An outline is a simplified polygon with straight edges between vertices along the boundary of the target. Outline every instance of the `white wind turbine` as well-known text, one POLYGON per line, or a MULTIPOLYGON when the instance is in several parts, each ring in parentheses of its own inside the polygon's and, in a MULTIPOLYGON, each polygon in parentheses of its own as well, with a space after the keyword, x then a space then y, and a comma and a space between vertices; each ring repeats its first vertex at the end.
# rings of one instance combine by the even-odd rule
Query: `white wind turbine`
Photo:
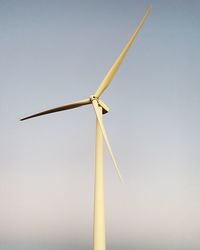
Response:
POLYGON ((109 110, 107 106, 99 99, 102 94, 109 85, 128 51, 135 38, 143 25, 150 12, 153 7, 149 6, 146 11, 142 19, 131 37, 114 63, 99 86, 94 95, 92 95, 88 98, 81 100, 68 104, 55 108, 51 109, 20 119, 22 121, 39 116, 75 108, 86 105, 92 104, 96 115, 96 148, 95 171, 95 175, 94 198, 94 213, 93 236, 93 250, 105 250, 106 246, 105 241, 105 230, 104 207, 104 192, 103 183, 104 185, 103 176, 103 137, 106 144, 118 175, 122 182, 122 178, 115 159, 104 127, 102 118, 109 110))

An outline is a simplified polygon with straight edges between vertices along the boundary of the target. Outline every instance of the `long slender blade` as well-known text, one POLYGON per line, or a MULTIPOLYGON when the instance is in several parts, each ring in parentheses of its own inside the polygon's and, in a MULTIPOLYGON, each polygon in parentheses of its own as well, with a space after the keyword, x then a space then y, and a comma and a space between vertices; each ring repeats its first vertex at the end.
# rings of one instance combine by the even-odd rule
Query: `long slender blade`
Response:
POLYGON ((117 164, 117 163, 113 154, 112 149, 109 142, 104 126, 102 121, 100 117, 98 105, 98 102, 95 100, 92 101, 92 102, 97 118, 100 125, 104 140, 105 140, 107 146, 112 159, 117 173, 121 181, 123 181, 123 180, 118 167, 117 164))
POLYGON ((150 12, 152 8, 152 6, 149 6, 145 12, 145 13, 142 19, 137 27, 135 31, 123 49, 121 53, 113 65, 110 69, 101 83, 98 88, 95 94, 95 95, 98 99, 104 91, 109 85, 117 71, 123 60, 129 49, 136 37, 143 25, 150 12))
POLYGON ((90 104, 91 102, 92 101, 88 98, 89 99, 78 100, 80 101, 75 102, 65 105, 51 109, 38 113, 32 115, 21 119, 19 120, 22 121, 32 118, 39 116, 45 115, 48 114, 57 112, 66 110, 76 108, 81 106, 90 104))

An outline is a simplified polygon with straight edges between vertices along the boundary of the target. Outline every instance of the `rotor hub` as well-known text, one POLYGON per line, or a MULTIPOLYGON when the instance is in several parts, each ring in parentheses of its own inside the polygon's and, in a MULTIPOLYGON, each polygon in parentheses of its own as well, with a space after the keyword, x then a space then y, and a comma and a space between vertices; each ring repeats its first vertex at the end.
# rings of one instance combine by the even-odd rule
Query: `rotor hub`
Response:
POLYGON ((96 100, 99 106, 102 107, 102 111, 104 115, 105 114, 109 112, 109 108, 107 106, 104 102, 94 95, 92 95, 89 97, 92 103, 95 99, 96 100))

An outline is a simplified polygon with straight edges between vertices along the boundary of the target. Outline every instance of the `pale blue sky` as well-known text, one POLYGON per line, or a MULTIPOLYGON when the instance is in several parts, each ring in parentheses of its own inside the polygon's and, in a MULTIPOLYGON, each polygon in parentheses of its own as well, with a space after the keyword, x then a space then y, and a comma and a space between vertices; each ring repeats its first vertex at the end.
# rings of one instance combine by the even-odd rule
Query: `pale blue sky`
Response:
POLYGON ((0 1, 0 67, 1 71, 0 78, 1 89, 0 96, 1 131, 0 150, 0 242, 46 242, 50 244, 61 242, 77 250, 92 244, 92 222, 95 131, 95 117, 91 106, 38 118, 24 122, 19 122, 19 118, 49 108, 87 97, 95 92, 96 88, 130 36, 133 32, 149 3, 153 4, 153 11, 139 34, 112 83, 102 98, 110 108, 110 113, 105 116, 105 125, 125 182, 120 185, 110 159, 105 149, 105 176, 107 243, 109 248, 116 247, 135 249, 139 247, 158 249, 200 249, 200 195, 199 181, 200 177, 200 120, 199 116, 200 100, 200 78, 199 74, 200 54, 200 24, 200 1, 118 1, 114 0, 102 1, 24 1, 0 1))

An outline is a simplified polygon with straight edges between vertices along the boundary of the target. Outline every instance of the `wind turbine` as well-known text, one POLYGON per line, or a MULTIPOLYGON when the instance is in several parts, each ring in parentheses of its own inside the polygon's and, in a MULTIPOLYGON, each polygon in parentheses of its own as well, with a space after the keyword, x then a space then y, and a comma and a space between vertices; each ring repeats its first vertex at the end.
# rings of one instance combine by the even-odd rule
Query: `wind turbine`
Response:
POLYGON ((105 241, 105 230, 104 207, 104 190, 103 183, 104 185, 103 176, 103 139, 104 139, 113 162, 117 173, 122 182, 122 178, 114 156, 105 130, 102 118, 104 113, 105 114, 110 110, 103 102, 100 97, 108 86, 109 86, 112 80, 124 58, 133 42, 138 33, 142 27, 152 8, 153 7, 149 6, 139 24, 127 43, 114 63, 100 84, 94 95, 92 95, 88 98, 58 107, 34 114, 30 116, 20 119, 22 121, 39 116, 66 110, 71 109, 90 104, 92 104, 96 115, 96 148, 95 171, 94 198, 94 213, 93 236, 93 250, 105 250, 106 246, 105 241))

